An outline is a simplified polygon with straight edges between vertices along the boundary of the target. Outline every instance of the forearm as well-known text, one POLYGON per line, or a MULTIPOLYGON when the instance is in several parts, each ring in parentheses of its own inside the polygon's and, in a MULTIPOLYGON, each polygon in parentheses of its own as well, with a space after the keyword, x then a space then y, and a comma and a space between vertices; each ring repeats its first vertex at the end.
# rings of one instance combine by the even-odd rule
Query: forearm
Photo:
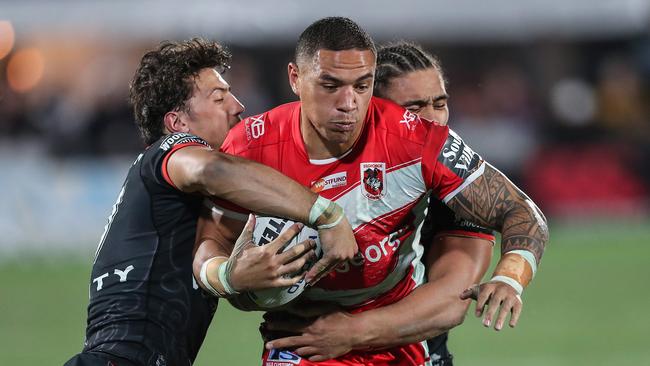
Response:
POLYGON ((371 328, 366 332, 367 338, 362 340, 359 347, 385 347, 422 341, 442 333, 462 323, 470 301, 461 301, 458 296, 464 289, 480 280, 489 266, 493 247, 491 242, 483 239, 444 235, 435 237, 423 262, 427 268, 427 283, 419 287, 406 297, 398 302, 382 308, 355 315, 359 321, 371 328))
POLYGON ((451 209, 463 218, 494 229, 502 233, 501 252, 505 253, 514 250, 525 250, 531 252, 538 264, 541 259, 549 236, 547 222, 542 213, 532 201, 500 172, 485 162, 485 172, 472 183, 447 203, 451 209))
POLYGON ((428 283, 419 287, 406 297, 398 302, 375 310, 359 313, 353 316, 354 321, 360 329, 354 349, 374 349, 390 347, 422 341, 443 333, 463 322, 465 312, 470 302, 460 300, 458 296, 460 292, 458 285, 455 285, 452 276, 433 283, 428 283))
POLYGON ((317 197, 316 194, 275 170, 252 161, 224 154, 217 154, 202 170, 199 183, 204 194, 221 198, 253 211, 275 216, 286 217, 299 222, 309 223, 309 212, 317 197))

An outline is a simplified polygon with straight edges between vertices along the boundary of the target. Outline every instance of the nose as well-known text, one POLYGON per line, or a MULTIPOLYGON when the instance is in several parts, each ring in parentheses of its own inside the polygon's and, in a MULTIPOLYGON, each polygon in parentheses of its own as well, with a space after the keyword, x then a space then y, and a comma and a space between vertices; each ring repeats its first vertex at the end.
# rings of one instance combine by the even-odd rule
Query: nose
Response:
POLYGON ((356 98, 355 92, 353 86, 346 86, 340 89, 340 94, 338 99, 337 108, 339 111, 346 112, 350 112, 356 109, 356 101, 355 96, 356 98))
POLYGON ((231 94, 232 98, 232 106, 231 113, 236 116, 238 117, 242 114, 245 109, 244 105, 240 102, 234 94, 231 94))

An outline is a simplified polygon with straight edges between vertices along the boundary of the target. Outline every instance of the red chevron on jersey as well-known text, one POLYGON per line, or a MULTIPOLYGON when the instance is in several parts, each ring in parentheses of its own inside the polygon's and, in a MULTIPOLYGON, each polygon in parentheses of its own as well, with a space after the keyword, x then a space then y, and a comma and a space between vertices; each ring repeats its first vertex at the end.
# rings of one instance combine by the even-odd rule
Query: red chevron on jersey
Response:
POLYGON ((425 198, 428 191, 440 199, 448 200, 481 174, 482 160, 455 134, 445 127, 420 119, 396 104, 379 98, 372 98, 361 135, 355 145, 341 157, 321 160, 309 159, 300 130, 300 102, 285 104, 260 115, 246 119, 232 129, 222 147, 222 151, 257 161, 272 167, 342 206, 353 228, 359 248, 358 256, 337 268, 303 295, 314 300, 327 299, 352 308, 382 306, 398 300, 423 281, 424 268, 420 261, 423 249, 419 242, 420 232, 427 203, 425 198))

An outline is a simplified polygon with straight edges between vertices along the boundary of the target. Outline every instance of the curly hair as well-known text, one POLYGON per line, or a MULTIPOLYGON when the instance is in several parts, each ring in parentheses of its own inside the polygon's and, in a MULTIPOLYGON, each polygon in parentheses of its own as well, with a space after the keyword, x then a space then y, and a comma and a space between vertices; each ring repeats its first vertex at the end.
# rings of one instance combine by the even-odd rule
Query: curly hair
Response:
POLYGON ((377 56, 377 68, 375 78, 375 94, 380 96, 388 85, 391 79, 416 71, 430 68, 434 68, 439 72, 445 83, 446 82, 440 61, 434 56, 426 52, 418 45, 411 42, 401 41, 396 43, 380 47, 377 56))
POLYGON ((187 41, 178 42, 164 41, 157 49, 147 52, 142 58, 130 85, 130 100, 133 107, 136 124, 146 144, 151 144, 164 135, 164 126, 163 121, 165 114, 171 111, 178 111, 186 109, 186 103, 191 97, 194 85, 194 79, 203 68, 215 68, 222 73, 229 68, 230 54, 224 47, 217 43, 198 38, 194 38, 187 41))

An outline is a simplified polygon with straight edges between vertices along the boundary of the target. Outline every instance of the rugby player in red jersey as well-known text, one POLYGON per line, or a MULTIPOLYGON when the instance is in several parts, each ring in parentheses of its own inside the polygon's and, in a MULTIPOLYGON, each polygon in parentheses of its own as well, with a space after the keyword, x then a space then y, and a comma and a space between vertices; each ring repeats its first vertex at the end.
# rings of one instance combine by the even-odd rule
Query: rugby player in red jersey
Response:
MULTIPOLYGON (((268 325, 270 331, 287 331, 296 334, 267 342, 263 358, 264 365, 311 364, 319 360, 324 365, 418 365, 431 363, 424 339, 443 332, 458 323, 458 319, 411 317, 412 313, 430 299, 417 287, 423 283, 424 267, 420 261, 423 249, 419 240, 429 193, 446 204, 459 216, 487 227, 501 231, 504 254, 496 270, 496 280, 481 285, 478 297, 479 304, 490 298, 486 319, 494 316, 502 299, 501 314, 513 308, 513 288, 527 285, 542 254, 548 236, 546 223, 539 209, 505 177, 466 145, 459 136, 446 127, 419 118, 395 103, 372 97, 377 52, 369 35, 349 19, 336 17, 319 20, 308 27, 300 36, 296 50, 296 61, 288 66, 290 84, 301 101, 287 104, 245 120, 232 129, 222 147, 222 151, 266 163, 308 187, 335 175, 341 184, 318 188, 321 194, 342 205, 354 231, 360 249, 357 257, 340 266, 307 290, 292 311, 307 315, 320 310, 316 302, 331 301, 342 308, 314 317, 275 317, 268 325)), ((243 224, 210 215, 203 220, 197 254, 207 250, 216 255, 228 255, 221 251, 241 230, 243 224)), ((195 271, 210 259, 209 255, 196 255, 195 271)), ((210 271, 206 282, 218 284, 217 273, 210 271)))
MULTIPOLYGON (((167 42, 143 56, 131 86, 131 96, 137 123, 147 146, 131 166, 95 255, 89 288, 88 320, 83 351, 68 361, 67 366, 96 365, 188 365, 193 362, 202 343, 217 305, 216 298, 206 295, 198 286, 192 272, 193 252, 197 229, 197 220, 205 196, 227 199, 252 210, 290 217, 309 225, 331 224, 330 214, 341 209, 269 167, 215 151, 211 146, 220 146, 230 127, 238 122, 243 108, 221 76, 230 59, 229 53, 218 44, 198 39, 185 42, 167 42)), ((269 247, 247 248, 240 257, 226 258, 225 278, 241 286, 238 278, 245 277, 255 289, 293 284, 298 279, 271 277, 265 271, 269 268, 290 271, 301 268, 311 251, 311 245, 305 242, 296 246, 296 252, 277 254, 277 247, 282 246, 300 227, 294 227, 269 247)), ((333 253, 322 263, 324 268, 353 256, 357 248, 347 219, 329 229, 322 230, 333 253)))

